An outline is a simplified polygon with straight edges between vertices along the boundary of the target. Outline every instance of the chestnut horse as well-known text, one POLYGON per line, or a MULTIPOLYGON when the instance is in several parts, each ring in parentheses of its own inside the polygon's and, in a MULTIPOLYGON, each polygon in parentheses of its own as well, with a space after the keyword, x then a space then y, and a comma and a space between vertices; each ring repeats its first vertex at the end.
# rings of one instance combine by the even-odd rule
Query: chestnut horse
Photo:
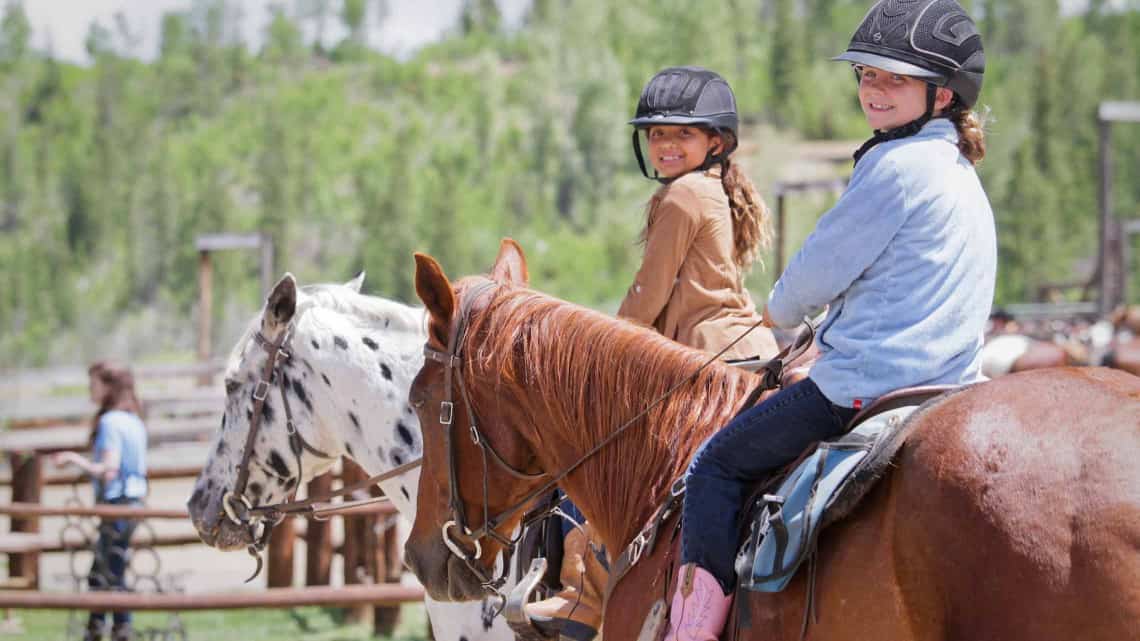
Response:
MULTIPOLYGON (((1140 407, 1140 378, 1104 368, 1057 368, 1010 375, 946 396, 923 409, 894 469, 871 492, 850 517, 825 531, 820 539, 811 639, 1069 641, 1137 639, 1140 616, 1140 407)), ((758 379, 752 374, 717 362, 642 328, 528 289, 526 262, 518 245, 505 239, 490 277, 469 277, 452 284, 434 259, 417 253, 416 288, 429 313, 427 359, 412 385, 410 399, 424 426, 424 458, 414 525, 405 549, 406 560, 432 596, 443 599, 476 598, 509 529, 519 520, 515 508, 541 485, 572 469, 559 483, 594 525, 612 558, 627 547, 660 504, 700 443, 733 416, 758 379), (506 468, 546 473, 544 480, 509 473, 506 468), (629 429, 597 449, 630 419, 629 429), (488 452, 500 460, 488 466, 488 452)), ((675 548, 661 542, 608 593, 603 626, 606 641, 634 641, 653 602, 668 593, 675 548)), ((802 572, 783 593, 747 593, 753 623, 739 637, 767 641, 800 639, 807 583, 802 572)))

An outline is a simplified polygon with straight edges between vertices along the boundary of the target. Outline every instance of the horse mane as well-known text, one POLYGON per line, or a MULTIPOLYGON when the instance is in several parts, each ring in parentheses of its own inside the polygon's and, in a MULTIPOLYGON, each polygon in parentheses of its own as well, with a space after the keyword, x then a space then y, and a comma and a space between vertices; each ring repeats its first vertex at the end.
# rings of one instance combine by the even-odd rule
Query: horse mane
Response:
POLYGON ((671 481, 683 473, 692 454, 710 433, 726 424, 758 380, 754 375, 717 361, 700 370, 710 355, 681 345, 647 328, 522 287, 501 286, 484 309, 471 311, 464 349, 468 381, 488 381, 497 397, 517 402, 535 432, 534 437, 563 467, 596 444, 680 382, 693 377, 631 425, 624 434, 594 455, 563 482, 575 488, 579 504, 606 540, 629 541, 668 490, 671 481))
MULTIPOLYGON (((381 326, 390 331, 424 334, 426 320, 423 308, 414 307, 384 298, 361 294, 341 284, 329 283, 309 285, 299 288, 303 297, 293 318, 299 318, 304 311, 313 308, 327 309, 352 318, 361 326, 381 326)), ((262 318, 260 312, 250 322, 232 349, 227 359, 227 373, 241 361, 242 354, 255 332, 260 331, 262 318)))
POLYGON ((389 330, 418 333, 424 333, 425 314, 422 308, 414 307, 380 297, 365 295, 357 292, 353 289, 339 284, 316 284, 302 287, 300 291, 305 295, 305 300, 297 314, 310 307, 319 307, 332 310, 357 319, 364 325, 373 326, 379 324, 389 330))

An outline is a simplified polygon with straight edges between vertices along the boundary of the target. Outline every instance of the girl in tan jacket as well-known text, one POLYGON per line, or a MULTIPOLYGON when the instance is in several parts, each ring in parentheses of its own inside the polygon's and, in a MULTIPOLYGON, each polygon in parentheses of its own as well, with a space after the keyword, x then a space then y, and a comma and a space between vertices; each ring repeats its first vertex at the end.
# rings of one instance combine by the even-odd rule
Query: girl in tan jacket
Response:
MULTIPOLYGON (((769 247, 772 237, 769 215, 751 180, 729 158, 737 146, 738 118, 734 96, 727 82, 717 73, 698 67, 673 67, 657 73, 643 90, 632 125, 634 150, 643 173, 648 175, 640 144, 640 133, 644 130, 654 178, 663 184, 648 203, 643 262, 617 314, 649 326, 675 341, 716 354, 761 320, 743 280, 759 249, 769 247)), ((778 350, 770 329, 758 327, 724 353, 724 359, 771 358, 778 350)))

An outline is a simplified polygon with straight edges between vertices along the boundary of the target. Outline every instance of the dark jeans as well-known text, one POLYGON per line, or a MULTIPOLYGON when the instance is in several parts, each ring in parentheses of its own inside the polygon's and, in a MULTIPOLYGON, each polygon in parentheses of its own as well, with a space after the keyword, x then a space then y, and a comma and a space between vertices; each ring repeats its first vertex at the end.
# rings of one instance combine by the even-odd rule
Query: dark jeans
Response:
POLYGON ((739 415, 703 443, 688 468, 683 508, 682 563, 695 563, 715 576, 726 594, 730 594, 735 583, 734 561, 737 548, 740 509, 758 480, 794 460, 813 443, 840 435, 857 410, 832 404, 809 378, 783 390, 739 415))
MULTIPOLYGON (((138 521, 134 519, 105 519, 100 523, 98 537, 94 550, 94 560, 88 576, 88 585, 91 590, 126 590, 125 576, 129 561, 129 543, 138 521)), ((115 611, 112 618, 115 624, 129 623, 132 617, 130 612, 115 611)), ((89 624, 101 624, 105 619, 106 612, 93 612, 89 616, 89 624)), ((127 505, 138 502, 126 501, 113 501, 112 504, 127 505)))

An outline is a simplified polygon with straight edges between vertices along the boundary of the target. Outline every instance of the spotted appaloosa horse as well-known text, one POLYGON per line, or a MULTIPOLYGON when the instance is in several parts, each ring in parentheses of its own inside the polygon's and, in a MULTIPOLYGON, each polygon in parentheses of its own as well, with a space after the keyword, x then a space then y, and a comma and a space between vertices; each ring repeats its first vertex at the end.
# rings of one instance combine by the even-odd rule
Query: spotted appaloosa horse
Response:
MULTIPOLYGON (((738 631, 740 640, 789 641, 800 639, 807 589, 814 589, 815 617, 808 631, 811 640, 976 641, 1117 641, 1137 638, 1140 618, 1140 405, 1140 378, 1103 367, 1041 369, 1009 375, 940 398, 912 417, 913 430, 892 468, 849 517, 821 533, 813 584, 802 571, 781 594, 747 593, 753 627, 738 631)), ((510 529, 514 506, 545 481, 509 475, 499 465, 482 465, 487 450, 513 467, 563 477, 558 483, 594 525, 610 555, 625 551, 665 497, 700 443, 737 412, 759 378, 676 344, 648 330, 525 288, 527 265, 517 244, 506 240, 489 278, 472 277, 451 283, 433 258, 417 254, 416 290, 428 309, 428 347, 442 356, 426 360, 408 395, 424 423, 424 455, 416 519, 405 548, 407 562, 433 596, 456 598, 479 596, 479 574, 487 574, 500 544, 490 537, 472 541, 489 522, 510 529), (437 423, 442 401, 457 399, 449 430, 437 423), (467 530, 442 527, 457 516, 466 513, 467 530), (478 417, 479 443, 466 437, 478 417)), ((606 641, 636 640, 653 601, 670 594, 676 551, 669 541, 672 520, 657 543, 607 595, 603 627, 606 641)))
MULTIPOLYGON (((222 511, 222 495, 234 485, 249 428, 253 386, 260 377, 268 355, 253 338, 257 330, 272 341, 291 324, 290 359, 283 364, 291 410, 301 437, 326 454, 350 457, 373 476, 420 457, 422 443, 419 420, 406 402, 411 380, 422 364, 425 326, 424 310, 358 293, 364 274, 346 285, 313 285, 298 292, 293 276, 286 274, 274 289, 265 307, 232 351, 225 373, 227 399, 222 424, 209 457, 188 502, 191 518, 203 541, 221 549, 242 549, 250 542, 246 530, 235 527, 222 511)), ((277 385, 270 389, 254 449, 246 495, 255 506, 282 502, 300 484, 329 469, 336 460, 320 458, 303 450, 295 453, 290 447, 277 385)), ((434 636, 441 641, 510 641, 514 637, 501 618, 492 619, 488 603, 441 603, 428 598, 426 604, 434 636)), ((380 484, 402 515, 410 519, 414 514, 419 471, 414 470, 380 484)))

